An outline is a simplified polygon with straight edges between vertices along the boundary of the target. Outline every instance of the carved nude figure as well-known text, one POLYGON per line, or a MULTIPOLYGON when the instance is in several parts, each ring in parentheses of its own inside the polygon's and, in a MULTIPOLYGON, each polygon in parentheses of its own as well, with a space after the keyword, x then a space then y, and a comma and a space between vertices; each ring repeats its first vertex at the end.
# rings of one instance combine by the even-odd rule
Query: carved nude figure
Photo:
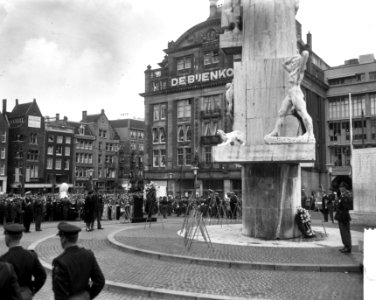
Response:
POLYGON ((225 95, 226 101, 226 114, 231 122, 231 124, 233 123, 234 113, 234 83, 232 82, 226 84, 226 91, 225 95))
POLYGON ((241 4, 241 0, 230 0, 230 3, 228 8, 224 10, 224 15, 225 17, 222 24, 225 28, 225 31, 231 31, 234 33, 239 33, 242 29, 242 19, 241 4))
POLYGON ((286 61, 283 65, 285 70, 289 72, 288 79, 289 88, 286 96, 282 102, 281 107, 278 113, 278 118, 275 127, 271 133, 266 136, 269 137, 276 137, 280 136, 280 131, 282 127, 284 122, 284 118, 293 110, 300 116, 303 121, 306 131, 306 133, 302 136, 309 140, 314 139, 312 120, 306 109, 306 103, 304 99, 304 95, 302 91, 300 86, 304 76, 304 72, 306 68, 306 65, 309 55, 308 51, 303 51, 301 55, 297 55, 293 57, 286 61))

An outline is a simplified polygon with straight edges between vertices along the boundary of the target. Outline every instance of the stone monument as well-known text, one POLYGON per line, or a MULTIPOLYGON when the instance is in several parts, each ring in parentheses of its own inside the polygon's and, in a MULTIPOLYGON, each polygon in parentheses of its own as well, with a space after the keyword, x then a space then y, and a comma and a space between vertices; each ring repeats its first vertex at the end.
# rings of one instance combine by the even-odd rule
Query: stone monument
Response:
MULTIPOLYGON (((227 93, 227 98, 233 96, 233 102, 228 98, 227 103, 233 103, 233 132, 221 135, 223 140, 234 139, 240 135, 246 140, 242 143, 224 143, 213 148, 213 160, 222 163, 236 163, 242 165, 242 233, 247 236, 265 239, 286 239, 300 236, 294 220, 297 208, 300 204, 301 188, 301 179, 300 162, 311 162, 315 160, 315 140, 313 134, 311 119, 307 112, 303 94, 300 88, 309 52, 298 53, 297 46, 295 15, 299 4, 296 0, 242 0, 242 25, 232 32, 225 31, 224 36, 220 41, 223 49, 229 53, 241 53, 241 62, 234 62, 234 77, 232 91, 227 93), (295 137, 285 137, 284 118, 291 113, 292 108, 300 116, 306 128, 306 134, 295 137)), ((229 6, 226 0, 224 7, 229 6)))

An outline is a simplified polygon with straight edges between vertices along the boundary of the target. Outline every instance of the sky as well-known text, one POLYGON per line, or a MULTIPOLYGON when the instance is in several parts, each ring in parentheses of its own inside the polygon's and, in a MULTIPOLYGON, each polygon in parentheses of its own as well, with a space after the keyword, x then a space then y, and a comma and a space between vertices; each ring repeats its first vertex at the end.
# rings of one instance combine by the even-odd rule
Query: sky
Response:
MULTIPOLYGON (((53 116, 57 113, 73 121, 80 121, 84 109, 89 114, 98 114, 103 109, 110 120, 144 116, 144 100, 139 94, 144 91, 144 72, 149 64, 155 69, 162 60, 169 41, 176 40, 187 30, 209 17, 209 0, 44 0, 0 0, 0 97, 7 100, 7 110, 12 111, 16 98, 21 103, 30 102, 35 98, 44 116, 53 116)), ((372 53, 376 55, 376 19, 374 15, 376 8, 376 0, 301 0, 297 18, 302 25, 303 41, 308 31, 312 32, 313 50, 331 66, 341 65, 346 60, 364 54, 372 53)))

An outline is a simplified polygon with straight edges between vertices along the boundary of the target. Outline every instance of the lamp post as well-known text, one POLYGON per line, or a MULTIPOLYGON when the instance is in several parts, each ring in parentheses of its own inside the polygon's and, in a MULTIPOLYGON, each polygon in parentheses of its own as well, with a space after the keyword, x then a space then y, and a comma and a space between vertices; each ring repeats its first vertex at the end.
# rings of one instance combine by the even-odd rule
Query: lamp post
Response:
POLYGON ((196 166, 194 166, 193 168, 192 166, 192 170, 194 175, 194 199, 196 199, 197 195, 196 197, 197 193, 197 177, 198 169, 200 169, 196 166))
POLYGON ((171 189, 171 185, 173 176, 173 173, 168 173, 168 177, 167 188, 168 189, 167 192, 167 197, 170 191, 170 189, 172 190, 174 189, 171 189))

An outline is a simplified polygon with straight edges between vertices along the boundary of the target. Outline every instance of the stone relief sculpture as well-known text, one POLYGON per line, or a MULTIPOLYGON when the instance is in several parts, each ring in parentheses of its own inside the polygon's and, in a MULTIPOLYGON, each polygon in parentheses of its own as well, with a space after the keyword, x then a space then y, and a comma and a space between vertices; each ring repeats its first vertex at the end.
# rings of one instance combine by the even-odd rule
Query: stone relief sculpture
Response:
POLYGON ((233 80, 231 83, 227 83, 226 86, 226 91, 225 95, 226 101, 226 116, 227 116, 229 121, 231 124, 230 128, 232 129, 234 118, 234 85, 233 80))
POLYGON ((282 102, 281 107, 278 113, 278 118, 274 128, 271 133, 270 133, 264 137, 265 142, 269 144, 272 143, 294 143, 298 142, 303 143, 314 143, 315 141, 313 130, 312 120, 307 111, 306 104, 303 93, 300 86, 304 77, 304 73, 309 55, 308 51, 303 51, 301 55, 299 54, 286 61, 283 65, 284 69, 289 72, 288 79, 288 83, 289 85, 287 94, 282 102), (280 131, 284 123, 284 118, 289 114, 293 114, 292 110, 300 116, 303 122, 306 131, 304 135, 295 138, 291 137, 280 137, 280 131))
POLYGON ((224 4, 224 11, 222 19, 222 26, 225 30, 225 34, 227 32, 231 32, 235 34, 239 34, 242 29, 242 11, 241 0, 226 0, 224 4))
POLYGON ((219 135, 222 141, 222 143, 218 146, 231 145, 245 145, 245 141, 244 134, 240 131, 236 130, 229 133, 225 133, 223 130, 219 129, 217 131, 217 135, 219 135))

